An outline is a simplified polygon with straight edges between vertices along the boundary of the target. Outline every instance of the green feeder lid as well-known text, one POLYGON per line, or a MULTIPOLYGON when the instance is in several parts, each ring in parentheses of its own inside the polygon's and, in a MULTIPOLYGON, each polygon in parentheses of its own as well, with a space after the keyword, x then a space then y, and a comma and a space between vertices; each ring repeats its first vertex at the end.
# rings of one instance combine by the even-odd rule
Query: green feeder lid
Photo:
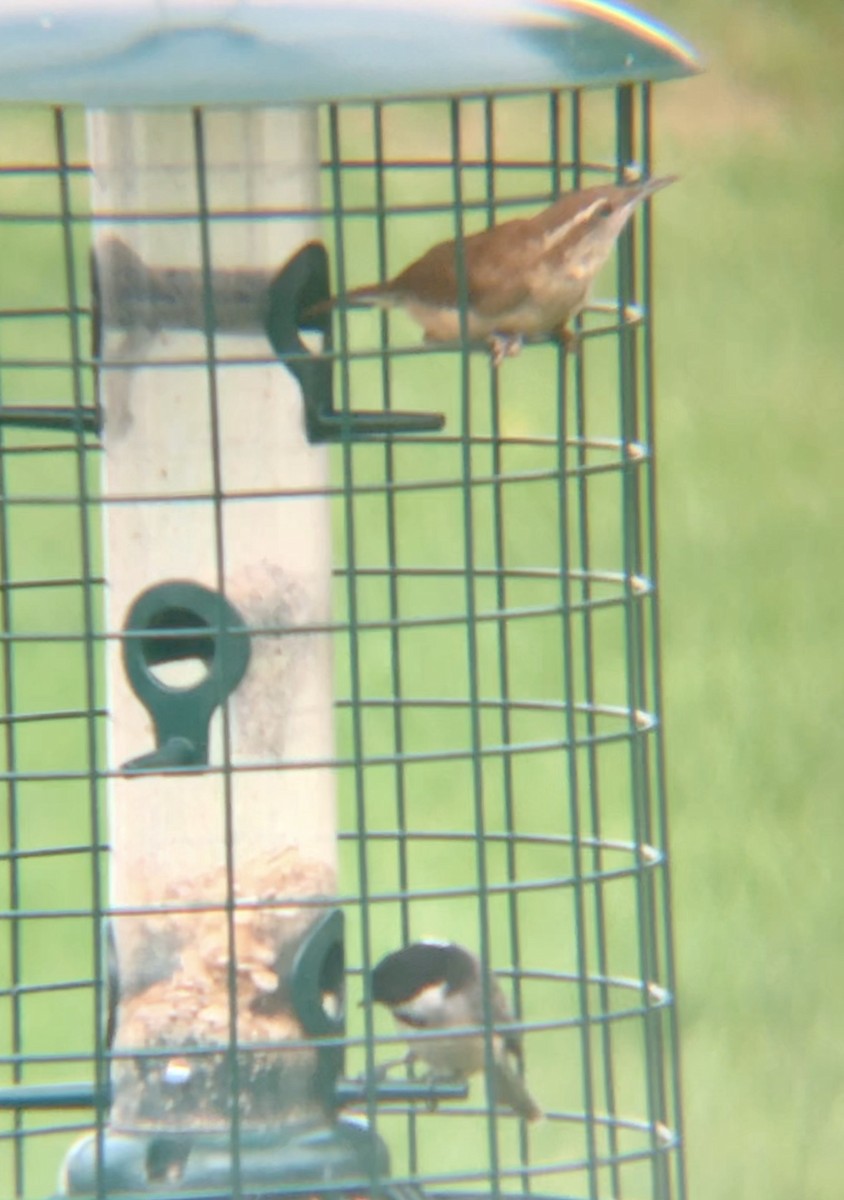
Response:
POLYGON ((44 0, 4 0, 0 14, 0 101, 55 103, 114 107, 183 104, 273 104, 469 93, 484 90, 609 85, 684 77, 701 69, 695 51, 664 26, 628 6, 599 0, 120 0, 44 0))

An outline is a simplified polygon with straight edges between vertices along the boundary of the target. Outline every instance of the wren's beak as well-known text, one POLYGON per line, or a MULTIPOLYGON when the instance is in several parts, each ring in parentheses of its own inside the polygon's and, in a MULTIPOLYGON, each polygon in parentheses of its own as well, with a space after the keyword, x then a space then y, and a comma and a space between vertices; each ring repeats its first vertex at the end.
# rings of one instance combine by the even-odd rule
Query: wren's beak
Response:
POLYGON ((646 198, 665 187, 679 180, 679 175, 669 175, 665 176, 652 178, 633 185, 640 188, 642 197, 646 198))

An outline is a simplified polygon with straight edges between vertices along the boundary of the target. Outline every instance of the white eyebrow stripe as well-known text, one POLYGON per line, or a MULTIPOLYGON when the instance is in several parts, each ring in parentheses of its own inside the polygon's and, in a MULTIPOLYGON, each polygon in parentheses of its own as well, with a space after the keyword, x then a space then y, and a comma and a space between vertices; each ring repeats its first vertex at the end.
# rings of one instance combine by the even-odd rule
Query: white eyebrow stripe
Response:
POLYGON ((578 211, 575 215, 562 225, 551 231, 545 235, 544 246, 546 250, 551 248, 558 242, 564 239, 576 227, 589 219, 595 211, 606 203, 604 196, 595 200, 587 207, 578 211))

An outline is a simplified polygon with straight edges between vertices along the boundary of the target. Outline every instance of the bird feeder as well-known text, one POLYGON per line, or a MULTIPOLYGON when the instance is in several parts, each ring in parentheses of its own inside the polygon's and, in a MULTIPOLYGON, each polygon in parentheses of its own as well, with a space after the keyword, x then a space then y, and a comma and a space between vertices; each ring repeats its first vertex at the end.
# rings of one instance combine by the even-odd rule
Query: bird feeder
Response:
POLYGON ((494 1195, 682 1200, 684 1188, 662 772, 653 479, 651 216, 638 214, 576 323, 578 346, 537 335, 516 359, 493 363, 467 336, 427 345, 404 315, 353 311, 342 298, 372 278, 384 281, 438 240, 453 238, 458 272, 472 233, 546 207, 568 190, 651 176, 651 84, 695 72, 694 53, 667 30, 620 5, 584 0, 530 5, 509 0, 298 0, 230 5, 55 0, 44 10, 11 0, 0 18, 0 232, 5 266, 0 294, 0 599, 6 902, 0 980, 0 1171, 15 1197, 72 1196, 494 1195), (385 954, 426 935, 470 945, 483 969, 483 1019, 476 1030, 493 1062, 498 988, 545 1119, 534 1127, 497 1105, 489 1069, 467 1078, 385 1068, 405 1044, 373 1002, 372 971, 385 954))

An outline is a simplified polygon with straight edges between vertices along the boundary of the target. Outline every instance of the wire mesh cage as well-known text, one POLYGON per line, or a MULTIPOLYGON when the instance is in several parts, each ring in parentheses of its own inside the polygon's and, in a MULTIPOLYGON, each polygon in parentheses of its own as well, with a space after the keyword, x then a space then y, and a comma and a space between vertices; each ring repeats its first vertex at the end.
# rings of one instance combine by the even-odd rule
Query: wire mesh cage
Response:
MULTIPOLYGON (((230 96, 262 107, 211 104, 189 65, 166 96, 183 107, 118 109, 80 90, 65 71, 56 104, 1 109, 0 220, 4 267, 0 288, 0 679, 2 686, 3 919, 0 936, 0 1173, 13 1196, 82 1195, 487 1195, 681 1200, 684 1191, 662 752, 655 524, 651 216, 645 205, 626 229, 569 341, 539 335, 514 360, 497 363, 468 336, 425 344, 407 314, 354 308, 342 298, 451 238, 466 307, 465 246, 474 232, 541 210, 567 191, 651 176, 651 83, 694 68, 682 45, 607 6, 577 5, 565 53, 610 30, 617 42, 540 89, 531 77, 492 87, 383 86, 369 61, 342 68, 376 75, 356 91, 317 71, 280 108, 264 93, 230 96), (409 964, 391 997, 385 955, 421 942, 435 958, 444 947, 468 947, 474 1006, 458 1009, 452 1038, 408 1008, 409 964), (534 1109, 506 1099, 496 1081, 510 1049, 510 1074, 535 1097, 534 1109)), ((444 5, 414 29, 441 42, 443 64, 461 47, 442 42, 444 5)), ((130 61, 118 104, 148 101, 130 61)), ((453 977, 424 978, 428 995, 466 994, 453 977)))

